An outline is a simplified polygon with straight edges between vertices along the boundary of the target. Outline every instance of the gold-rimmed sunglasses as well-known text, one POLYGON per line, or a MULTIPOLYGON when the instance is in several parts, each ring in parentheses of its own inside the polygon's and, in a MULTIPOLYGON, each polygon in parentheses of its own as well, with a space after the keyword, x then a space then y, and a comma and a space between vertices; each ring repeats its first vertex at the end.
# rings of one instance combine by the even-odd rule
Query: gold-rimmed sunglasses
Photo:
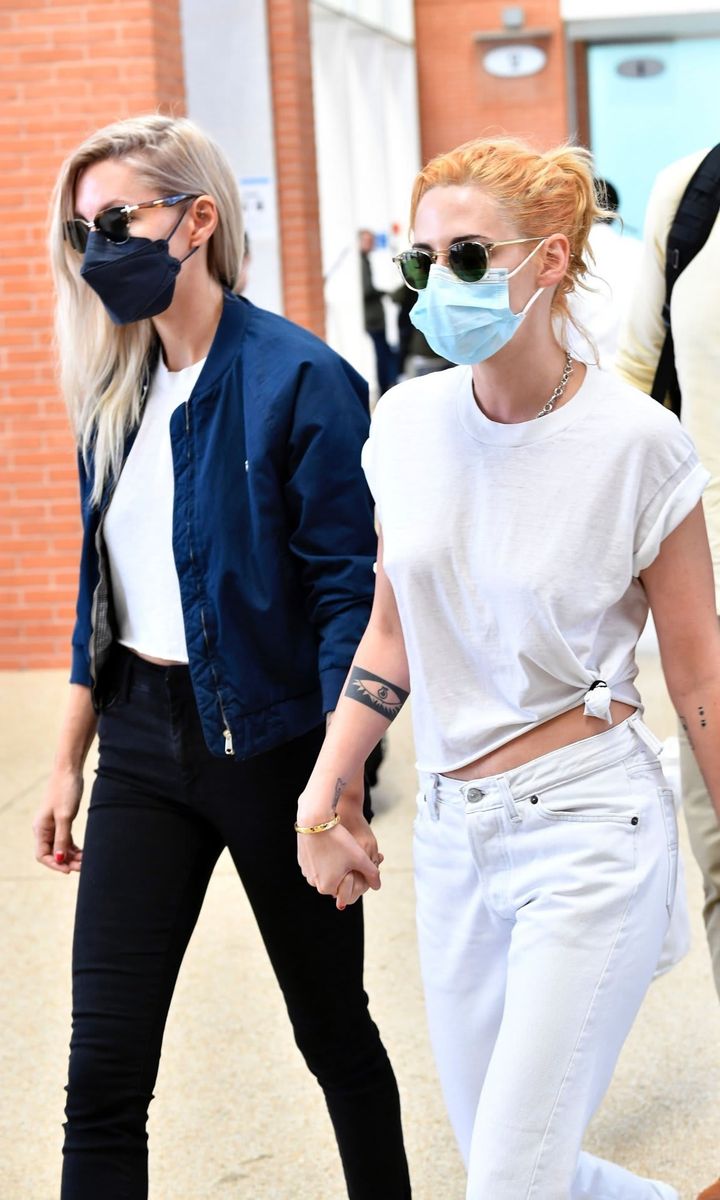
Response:
POLYGON ((398 266, 404 282, 411 290, 420 291, 427 287, 431 267, 441 254, 447 259, 448 268, 464 283, 476 283, 481 281, 490 267, 492 253, 497 247, 543 241, 545 236, 491 242, 485 242, 475 239, 457 241, 449 245, 446 252, 434 251, 418 247, 411 248, 395 256, 392 261, 398 266))
POLYGON ((85 252, 90 232, 99 232, 108 240, 116 244, 123 244, 130 239, 130 223, 135 212, 142 209, 162 207, 171 207, 181 202, 196 199, 201 193, 191 194, 182 193, 158 199, 127 205, 110 207, 99 212, 91 222, 78 216, 64 223, 64 236, 73 249, 81 253, 85 252))

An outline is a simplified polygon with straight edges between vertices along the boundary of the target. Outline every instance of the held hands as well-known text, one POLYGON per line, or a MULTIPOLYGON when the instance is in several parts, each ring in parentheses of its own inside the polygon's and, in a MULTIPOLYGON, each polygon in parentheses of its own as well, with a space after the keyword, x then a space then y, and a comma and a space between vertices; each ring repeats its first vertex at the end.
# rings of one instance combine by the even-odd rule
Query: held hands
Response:
MULTIPOLYGON (((338 806, 341 824, 351 833, 357 843, 377 869, 377 890, 381 885, 379 870, 380 865, 384 860, 384 856, 379 850, 375 836, 362 811, 362 797, 357 804, 343 797, 338 806)), ((343 880, 337 892, 337 907, 341 910, 349 904, 353 903, 370 887, 375 887, 361 873, 354 869, 343 880)))
POLYGON ((356 800, 344 794, 338 803, 337 810, 341 823, 352 835, 357 843, 374 865, 378 867, 385 857, 380 853, 375 835, 370 825, 363 814, 363 795, 356 800))
POLYGON ((66 874, 81 870, 82 850, 75 843, 72 837, 72 823, 78 811, 83 789, 82 772, 66 771, 56 769, 51 777, 44 801, 33 822, 36 860, 52 870, 66 874))
MULTIPOLYGON (((341 822, 333 828, 318 834, 298 834, 298 860, 303 874, 307 881, 322 894, 336 897, 336 907, 341 910, 358 899, 370 888, 377 891, 381 885, 378 867, 384 858, 378 849, 376 839, 362 813, 362 798, 344 794, 337 807, 341 822)), ((300 798, 300 809, 302 813, 304 798, 300 798)))

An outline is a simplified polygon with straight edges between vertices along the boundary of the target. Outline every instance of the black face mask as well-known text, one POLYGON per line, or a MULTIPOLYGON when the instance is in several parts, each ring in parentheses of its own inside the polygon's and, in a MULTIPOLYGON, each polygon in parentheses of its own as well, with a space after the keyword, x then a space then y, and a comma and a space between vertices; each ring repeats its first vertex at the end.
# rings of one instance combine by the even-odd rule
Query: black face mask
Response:
POLYGON ((195 247, 181 261, 169 253, 169 242, 184 217, 184 213, 166 238, 154 240, 140 237, 132 237, 120 244, 112 242, 96 231, 90 233, 80 273, 84 280, 98 295, 114 324, 125 325, 163 313, 170 305, 174 294, 176 279, 182 265, 199 247, 195 247))

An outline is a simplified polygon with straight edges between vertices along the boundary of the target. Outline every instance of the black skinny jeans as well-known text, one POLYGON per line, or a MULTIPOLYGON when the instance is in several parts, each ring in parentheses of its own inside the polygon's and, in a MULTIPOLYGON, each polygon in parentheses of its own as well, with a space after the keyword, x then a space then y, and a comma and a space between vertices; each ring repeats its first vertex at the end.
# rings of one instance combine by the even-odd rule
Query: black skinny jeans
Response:
POLYGON ((205 746, 187 668, 154 666, 121 649, 115 651, 111 667, 117 698, 99 719, 100 761, 90 803, 79 886, 73 954, 73 1021, 66 1116, 62 1200, 146 1200, 148 1184, 146 1118, 158 1069, 163 1031, 180 964, 197 919, 212 871, 223 848, 228 847, 248 896, 286 1002, 298 1047, 323 1090, 336 1136, 351 1200, 405 1200, 410 1194, 396 1082, 363 991, 363 921, 361 901, 341 913, 303 880, 297 864, 293 823, 297 798, 309 775, 322 740, 322 728, 245 762, 213 758, 205 746), (342 1005, 327 1004, 332 996, 342 996, 342 1005))

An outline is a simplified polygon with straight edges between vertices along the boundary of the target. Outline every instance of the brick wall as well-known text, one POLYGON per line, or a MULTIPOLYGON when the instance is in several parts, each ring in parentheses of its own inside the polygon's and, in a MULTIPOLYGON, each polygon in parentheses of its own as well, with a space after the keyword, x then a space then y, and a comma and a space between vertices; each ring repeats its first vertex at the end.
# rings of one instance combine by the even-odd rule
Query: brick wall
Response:
POLYGON ((57 394, 51 347, 51 292, 46 249, 47 208, 52 185, 63 158, 88 133, 113 119, 158 109, 182 114, 184 101, 178 0, 124 0, 120 6, 106 2, 66 3, 61 0, 19 0, 0 9, 0 483, 0 668, 59 666, 69 662, 68 640, 73 618, 79 539, 79 521, 73 448, 64 407, 57 394))
POLYGON ((322 280, 318 190, 315 149, 311 55, 308 0, 267 0, 278 189, 279 221, 281 243, 293 249, 287 260, 292 270, 284 272, 282 281, 285 316, 324 337, 324 301, 322 280))
POLYGON ((501 79, 489 75, 482 67, 483 48, 472 39, 475 32, 502 29, 501 13, 506 4, 497 0, 415 0, 420 118, 423 160, 472 138, 486 134, 508 133, 518 136, 530 136, 546 145, 564 140, 568 134, 564 50, 558 0, 524 0, 525 27, 552 29, 551 39, 535 42, 548 51, 548 64, 539 74, 523 78, 501 79))
MULTIPOLYGON (((126 0, 119 6, 104 0, 83 3, 60 0, 4 0, 0 10, 0 292, 0 668, 65 665, 73 613, 79 529, 73 451, 64 408, 57 394, 51 350, 51 295, 46 253, 46 215, 51 188, 62 158, 91 130, 119 117, 155 110, 184 112, 184 91, 179 0, 126 0)), ((485 130, 500 128, 554 142, 566 136, 565 70, 557 0, 525 0, 526 25, 552 27, 547 68, 529 79, 497 80, 484 73, 473 33, 481 28, 500 28, 502 3, 495 0, 415 0, 423 154, 425 158, 485 130)), ((269 26, 281 240, 293 250, 282 282, 287 316, 323 336, 324 329, 308 0, 266 0, 269 26)))

